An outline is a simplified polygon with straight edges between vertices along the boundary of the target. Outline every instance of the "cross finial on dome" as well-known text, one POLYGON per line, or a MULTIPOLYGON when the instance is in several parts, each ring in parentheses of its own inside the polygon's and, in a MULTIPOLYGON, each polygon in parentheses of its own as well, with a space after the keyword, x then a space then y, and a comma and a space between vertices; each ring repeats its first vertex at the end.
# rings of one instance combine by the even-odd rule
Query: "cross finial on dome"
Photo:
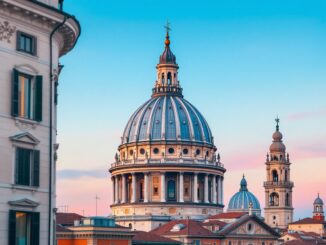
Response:
POLYGON ((166 36, 165 45, 168 46, 169 46, 170 42, 169 36, 169 32, 171 31, 170 23, 168 20, 166 24, 164 27, 166 30, 166 36))
POLYGON ((279 120, 278 115, 275 120, 276 122, 276 131, 279 131, 279 126, 280 118, 279 120))

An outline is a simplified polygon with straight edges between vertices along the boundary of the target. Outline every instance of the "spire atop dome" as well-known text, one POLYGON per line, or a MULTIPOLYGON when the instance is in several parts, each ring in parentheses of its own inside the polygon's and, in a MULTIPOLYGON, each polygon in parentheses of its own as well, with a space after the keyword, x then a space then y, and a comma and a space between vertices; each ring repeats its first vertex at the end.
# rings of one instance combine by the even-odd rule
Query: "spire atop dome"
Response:
POLYGON ((245 178, 245 176, 243 173, 243 177, 240 183, 240 191, 248 191, 247 184, 247 182, 245 178))
POLYGON ((167 23, 164 27, 166 30, 165 45, 165 49, 160 57, 159 62, 159 64, 175 64, 176 66, 176 58, 175 56, 170 49, 170 42, 171 44, 169 33, 171 31, 170 24, 168 21, 167 23))
POLYGON ((178 69, 179 67, 176 62, 176 57, 172 52, 170 48, 170 36, 169 34, 171 30, 169 22, 164 26, 166 30, 165 44, 165 48, 162 54, 159 59, 159 64, 156 66, 157 70, 157 79, 155 83, 155 87, 153 89, 153 93, 152 97, 154 97, 166 95, 170 95, 182 97, 182 89, 180 86, 178 79, 178 69))
POLYGON ((275 120, 276 122, 276 131, 279 131, 279 124, 280 118, 279 120, 278 115, 275 120))

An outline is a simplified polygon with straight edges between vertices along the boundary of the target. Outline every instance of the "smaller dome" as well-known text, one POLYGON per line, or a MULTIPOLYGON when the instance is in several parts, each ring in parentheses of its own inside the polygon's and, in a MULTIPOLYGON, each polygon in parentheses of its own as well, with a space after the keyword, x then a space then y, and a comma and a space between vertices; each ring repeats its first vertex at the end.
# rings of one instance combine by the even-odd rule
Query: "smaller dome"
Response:
POLYGON ((318 196, 315 200, 314 203, 314 205, 323 205, 323 200, 319 197, 319 193, 318 196))
POLYGON ((244 176, 243 177, 240 183, 240 188, 239 192, 238 192, 232 196, 229 202, 228 207, 228 211, 239 212, 249 212, 250 202, 252 205, 252 210, 256 215, 260 216, 261 211, 260 204, 258 200, 253 193, 249 192, 247 186, 247 182, 244 176))
POLYGON ((159 64, 175 64, 176 66, 176 58, 174 54, 172 52, 170 48, 170 42, 169 35, 167 32, 165 43, 165 49, 160 57, 159 62, 159 64))
POLYGON ((282 143, 284 142, 273 142, 270 147, 270 151, 273 152, 285 152, 286 150, 286 146, 282 143))
POLYGON ((274 132, 272 137, 274 141, 281 141, 283 137, 282 133, 278 131, 276 131, 274 132))

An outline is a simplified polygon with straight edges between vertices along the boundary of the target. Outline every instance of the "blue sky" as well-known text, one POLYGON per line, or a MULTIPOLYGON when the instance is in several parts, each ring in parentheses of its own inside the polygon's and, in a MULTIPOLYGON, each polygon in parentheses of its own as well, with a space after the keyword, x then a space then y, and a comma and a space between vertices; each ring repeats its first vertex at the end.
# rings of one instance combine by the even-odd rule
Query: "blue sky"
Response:
POLYGON ((213 132, 217 146, 227 170, 225 204, 238 189, 242 173, 246 174, 250 190, 256 194, 264 207, 262 182, 265 177, 264 162, 275 126, 274 118, 278 115, 281 119, 281 130, 292 160, 292 178, 296 186, 294 191, 296 218, 311 215, 312 203, 318 191, 326 199, 324 174, 326 169, 326 80, 326 1, 125 1, 71 1, 65 0, 65 11, 75 15, 81 22, 82 34, 76 48, 61 60, 65 67, 60 78, 59 99, 58 140, 60 144, 58 191, 58 205, 69 205, 76 213, 82 208, 92 215, 96 192, 101 196, 100 209, 103 214, 108 213, 109 192, 110 186, 107 170, 114 157, 125 124, 134 110, 150 97, 156 74, 155 66, 164 47, 164 25, 168 19, 171 24, 171 48, 176 56, 179 67, 179 78, 184 91, 185 98, 195 105, 205 116, 213 132), (92 182, 86 189, 87 193, 74 193, 73 187, 92 182))

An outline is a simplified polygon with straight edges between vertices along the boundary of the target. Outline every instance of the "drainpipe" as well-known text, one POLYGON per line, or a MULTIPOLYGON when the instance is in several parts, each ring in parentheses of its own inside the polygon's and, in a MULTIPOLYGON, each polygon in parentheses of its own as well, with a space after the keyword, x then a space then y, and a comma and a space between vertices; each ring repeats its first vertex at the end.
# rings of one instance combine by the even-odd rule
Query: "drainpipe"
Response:
POLYGON ((52 80, 53 74, 53 59, 52 61, 53 55, 53 37, 55 33, 60 29, 71 16, 65 16, 63 21, 57 25, 55 27, 52 31, 49 38, 50 52, 50 73, 49 77, 50 85, 50 98, 49 102, 50 108, 50 114, 49 121, 50 119, 49 136, 49 165, 50 169, 49 174, 49 204, 48 208, 49 208, 48 222, 49 220, 48 227, 49 232, 48 237, 48 245, 51 245, 51 233, 53 233, 53 241, 55 241, 55 231, 56 227, 53 227, 53 229, 51 232, 51 225, 53 222, 52 218, 51 220, 52 214, 52 176, 53 170, 52 172, 53 162, 53 129, 53 78, 52 80))

